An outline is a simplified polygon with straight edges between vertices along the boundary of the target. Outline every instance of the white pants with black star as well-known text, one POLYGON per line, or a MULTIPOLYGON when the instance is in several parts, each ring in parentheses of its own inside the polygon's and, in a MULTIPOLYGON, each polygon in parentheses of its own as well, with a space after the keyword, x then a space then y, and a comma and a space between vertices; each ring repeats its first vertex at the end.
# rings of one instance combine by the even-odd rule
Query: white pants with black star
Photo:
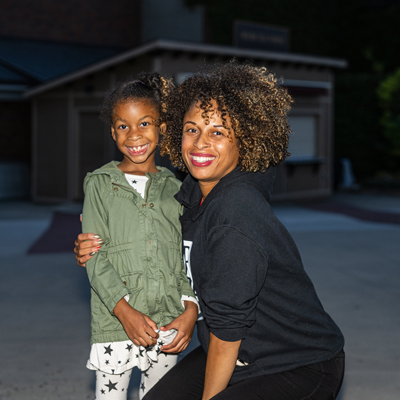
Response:
MULTIPOLYGON (((127 392, 132 372, 132 369, 120 374, 110 374, 97 370, 96 371, 96 381, 95 400, 127 400, 127 392)), ((150 362, 150 366, 146 371, 142 371, 141 380, 139 390, 139 399, 141 400, 148 391, 177 363, 178 355, 176 354, 172 354, 160 353, 157 362, 150 362)))

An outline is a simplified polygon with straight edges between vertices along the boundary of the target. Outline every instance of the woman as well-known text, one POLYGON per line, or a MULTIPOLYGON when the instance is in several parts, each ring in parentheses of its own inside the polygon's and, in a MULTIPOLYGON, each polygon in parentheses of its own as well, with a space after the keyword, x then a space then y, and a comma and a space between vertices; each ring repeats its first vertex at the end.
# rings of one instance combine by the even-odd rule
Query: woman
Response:
POLYGON ((275 77, 264 69, 245 65, 230 64, 187 78, 169 100, 169 124, 162 143, 162 153, 169 155, 174 165, 188 170, 189 174, 176 197, 185 208, 181 221, 187 268, 205 318, 197 323, 201 346, 188 355, 175 367, 146 395, 145 399, 255 399, 335 399, 341 387, 344 370, 343 337, 339 329, 324 310, 304 269, 297 249, 290 235, 271 210, 269 199, 275 175, 275 166, 286 158, 289 129, 286 116, 292 99, 276 82, 275 77))

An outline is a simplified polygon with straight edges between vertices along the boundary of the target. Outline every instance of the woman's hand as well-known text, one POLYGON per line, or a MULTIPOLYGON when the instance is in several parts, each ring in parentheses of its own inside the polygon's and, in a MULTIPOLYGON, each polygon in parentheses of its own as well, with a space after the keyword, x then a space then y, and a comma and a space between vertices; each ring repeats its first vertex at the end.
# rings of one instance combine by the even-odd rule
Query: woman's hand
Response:
POLYGON ((168 324, 160 328, 161 331, 166 331, 172 329, 176 329, 177 333, 173 341, 169 344, 162 347, 161 350, 166 353, 178 353, 184 351, 190 342, 193 334, 194 328, 198 315, 198 306, 194 302, 188 301, 184 302, 185 307, 185 311, 178 317, 168 324))
POLYGON ((104 242, 99 235, 92 233, 80 233, 74 243, 75 245, 74 251, 76 260, 78 265, 85 267, 85 262, 92 258, 95 253, 99 250, 101 246, 104 242))
POLYGON ((149 345, 154 345, 159 335, 154 331, 157 330, 157 325, 146 315, 136 310, 128 304, 124 298, 118 302, 113 311, 122 324, 126 333, 135 345, 147 347, 149 345))

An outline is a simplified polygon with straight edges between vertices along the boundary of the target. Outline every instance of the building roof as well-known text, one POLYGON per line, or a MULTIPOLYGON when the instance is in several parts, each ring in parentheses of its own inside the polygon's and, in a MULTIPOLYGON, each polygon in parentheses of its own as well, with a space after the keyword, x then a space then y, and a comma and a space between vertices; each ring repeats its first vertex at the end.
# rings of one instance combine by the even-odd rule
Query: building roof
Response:
POLYGON ((157 40, 115 55, 92 64, 79 70, 50 81, 29 90, 25 93, 25 97, 31 97, 42 93, 86 76, 148 53, 157 53, 167 51, 176 53, 199 54, 211 57, 220 57, 244 59, 260 60, 295 63, 301 65, 305 65, 329 68, 346 68, 347 62, 341 59, 312 56, 298 54, 277 52, 256 50, 249 50, 227 46, 191 43, 166 40, 157 40))
POLYGON ((60 43, 43 41, 12 38, 0 38, 0 83, 5 84, 24 84, 37 85, 80 69, 116 54, 120 49, 91 46, 60 43))

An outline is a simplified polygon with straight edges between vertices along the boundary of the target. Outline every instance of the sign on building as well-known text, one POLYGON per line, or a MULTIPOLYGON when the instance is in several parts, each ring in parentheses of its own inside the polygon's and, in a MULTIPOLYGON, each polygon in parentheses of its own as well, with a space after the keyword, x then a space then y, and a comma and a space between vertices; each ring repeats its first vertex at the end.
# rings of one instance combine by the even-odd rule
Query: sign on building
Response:
POLYGON ((235 21, 234 38, 234 45, 241 48, 252 49, 276 51, 287 52, 289 51, 289 30, 285 28, 240 21, 235 21))

